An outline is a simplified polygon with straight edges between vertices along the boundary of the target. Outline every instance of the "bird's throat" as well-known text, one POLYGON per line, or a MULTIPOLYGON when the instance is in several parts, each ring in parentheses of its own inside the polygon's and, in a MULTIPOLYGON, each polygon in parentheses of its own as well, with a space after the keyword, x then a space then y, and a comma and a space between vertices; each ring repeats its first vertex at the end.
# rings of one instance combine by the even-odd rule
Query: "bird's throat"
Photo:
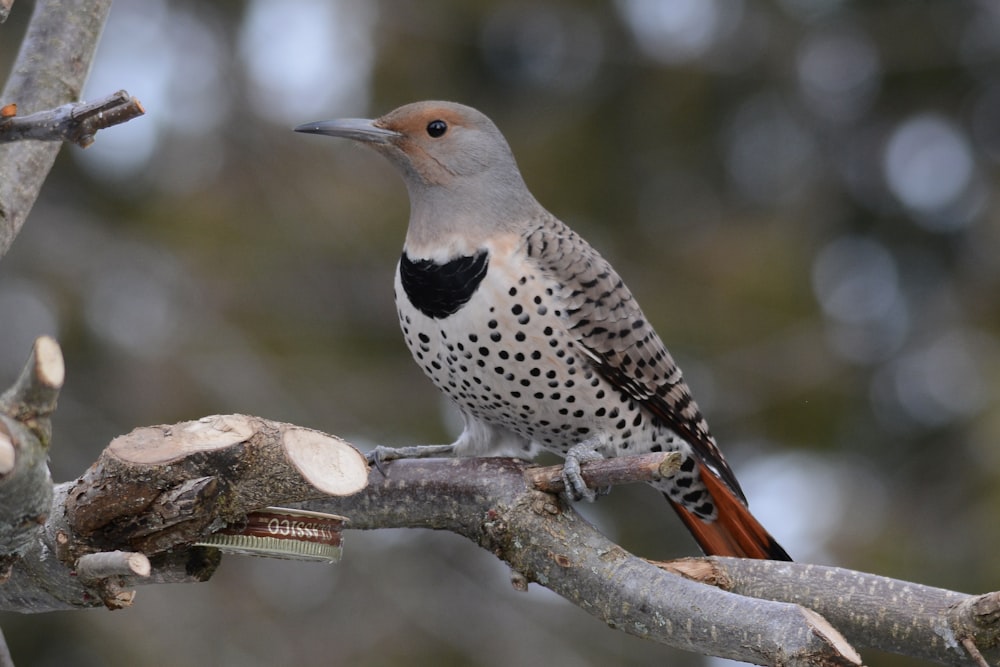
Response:
POLYGON ((412 260, 404 250, 399 263, 400 281, 408 299, 422 314, 435 319, 442 319, 455 313, 465 305, 476 291, 486 274, 489 261, 489 252, 484 249, 471 256, 460 256, 441 263, 431 259, 412 260))

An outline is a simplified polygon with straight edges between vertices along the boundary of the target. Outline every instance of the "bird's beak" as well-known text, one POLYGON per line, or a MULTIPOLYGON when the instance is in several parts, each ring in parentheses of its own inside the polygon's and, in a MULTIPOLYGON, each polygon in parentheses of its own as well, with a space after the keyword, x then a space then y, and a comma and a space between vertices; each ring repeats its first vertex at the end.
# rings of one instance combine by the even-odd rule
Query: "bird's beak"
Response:
POLYGON ((293 131, 346 138, 374 144, 384 144, 399 136, 399 133, 376 126, 371 119, 348 118, 308 123, 295 127, 293 131))

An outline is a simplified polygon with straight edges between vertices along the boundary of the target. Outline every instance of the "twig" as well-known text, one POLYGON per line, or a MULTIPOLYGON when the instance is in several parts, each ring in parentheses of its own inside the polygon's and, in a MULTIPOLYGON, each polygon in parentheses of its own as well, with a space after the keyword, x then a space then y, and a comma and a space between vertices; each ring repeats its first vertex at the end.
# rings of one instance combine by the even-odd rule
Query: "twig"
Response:
POLYGON ((989 666, 985 658, 979 650, 974 641, 971 637, 963 637, 961 642, 971 658, 975 661, 977 667, 989 667, 989 666))
MULTIPOLYGON (((15 101, 26 111, 53 108, 79 98, 105 21, 110 9, 111 0, 37 0, 27 31, 0 98, 5 101, 15 101)), ((60 143, 28 141, 0 144, 0 257, 5 254, 26 220, 60 148, 60 143)))
MULTIPOLYGON (((632 456, 611 458, 588 462, 581 465, 581 475, 589 488, 607 487, 629 483, 650 482, 668 478, 679 470, 682 458, 678 452, 662 452, 632 456)), ((549 493, 560 493, 564 491, 563 469, 561 465, 526 469, 524 475, 528 482, 538 490, 549 493)))
POLYGON ((110 577, 131 576, 148 577, 151 571, 150 560, 142 553, 122 551, 118 550, 84 555, 78 560, 76 569, 77 575, 83 584, 93 584, 110 577))
POLYGON ((95 102, 75 102, 25 116, 9 116, 4 120, 0 120, 0 141, 7 142, 29 139, 45 141, 67 141, 85 148, 93 143, 96 132, 111 126, 122 123, 144 114, 141 102, 122 90, 95 102))
POLYGON ((135 597, 135 591, 128 584, 129 579, 149 577, 151 570, 151 564, 148 558, 142 553, 120 551, 111 551, 84 555, 77 561, 76 574, 81 584, 92 590, 108 609, 114 610, 125 608, 131 605, 135 597))

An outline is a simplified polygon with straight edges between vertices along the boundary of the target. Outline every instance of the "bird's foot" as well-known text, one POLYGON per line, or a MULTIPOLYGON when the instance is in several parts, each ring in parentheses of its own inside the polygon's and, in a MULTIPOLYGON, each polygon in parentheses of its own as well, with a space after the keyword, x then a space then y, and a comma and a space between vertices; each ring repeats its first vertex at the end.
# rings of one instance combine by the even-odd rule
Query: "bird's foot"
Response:
POLYGON ((596 489, 589 488, 581 475, 580 469, 581 463, 599 460, 604 458, 590 442, 583 442, 572 447, 566 452, 562 475, 566 496, 575 501, 586 500, 593 503, 599 495, 607 495, 610 491, 610 487, 603 487, 596 489))
POLYGON ((366 458, 369 464, 375 466, 383 476, 386 476, 385 463, 394 460, 410 458, 420 458, 449 457, 454 455, 455 447, 452 443, 448 445, 427 445, 400 447, 398 448, 378 446, 366 454, 366 458))

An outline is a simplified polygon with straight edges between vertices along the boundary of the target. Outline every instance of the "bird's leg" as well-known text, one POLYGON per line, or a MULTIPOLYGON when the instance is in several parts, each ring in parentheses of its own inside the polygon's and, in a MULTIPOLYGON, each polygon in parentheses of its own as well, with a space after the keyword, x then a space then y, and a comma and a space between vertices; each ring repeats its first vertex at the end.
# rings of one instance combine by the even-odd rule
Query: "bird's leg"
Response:
POLYGON ((401 447, 397 448, 382 446, 377 446, 366 455, 367 462, 374 466, 385 476, 384 464, 389 461, 407 458, 419 458, 450 457, 455 455, 456 443, 445 445, 425 445, 401 447))
POLYGON ((581 463, 604 459, 603 455, 595 448, 598 443, 596 439, 588 439, 572 447, 567 451, 562 472, 562 477, 566 494, 571 500, 578 501, 584 499, 592 503, 600 495, 605 495, 610 491, 610 487, 603 487, 595 490, 588 487, 581 476, 580 467, 581 463))

